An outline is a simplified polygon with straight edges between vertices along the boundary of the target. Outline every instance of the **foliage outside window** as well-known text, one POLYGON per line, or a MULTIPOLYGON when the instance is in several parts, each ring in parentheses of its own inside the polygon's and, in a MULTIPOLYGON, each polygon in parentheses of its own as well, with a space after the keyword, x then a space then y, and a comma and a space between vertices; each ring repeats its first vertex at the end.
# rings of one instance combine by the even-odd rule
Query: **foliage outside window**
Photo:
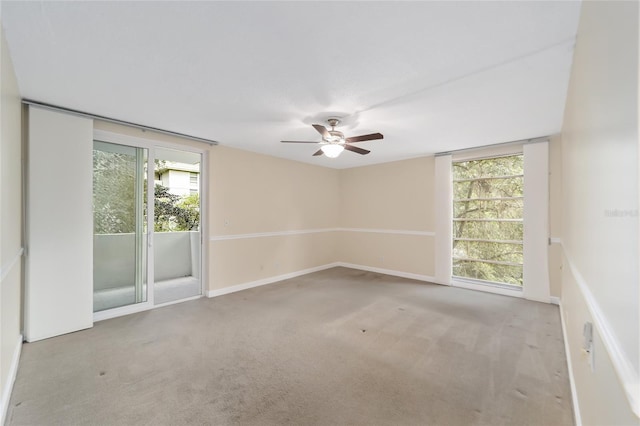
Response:
MULTIPOLYGON (((135 233, 135 199, 136 171, 135 156, 120 153, 116 153, 93 150, 93 164, 94 168, 93 181, 94 234, 135 233)), ((199 231, 200 214, 199 203, 199 194, 196 192, 186 196, 182 196, 170 193, 168 188, 156 183, 154 193, 154 232, 181 231, 199 231)), ((144 198, 146 201, 146 183, 144 189, 144 198)))
POLYGON ((136 177, 136 155, 93 150, 93 195, 94 229, 95 234, 108 234, 135 233, 135 215, 136 203, 135 199, 136 177))
POLYGON ((154 217, 154 232, 182 231, 198 231, 200 219, 199 204, 199 195, 197 192, 186 196, 181 196, 170 193, 168 188, 156 183, 155 188, 154 217))
POLYGON ((522 286, 523 278, 523 178, 523 155, 512 155, 503 157, 453 162, 453 276, 511 285, 522 286))

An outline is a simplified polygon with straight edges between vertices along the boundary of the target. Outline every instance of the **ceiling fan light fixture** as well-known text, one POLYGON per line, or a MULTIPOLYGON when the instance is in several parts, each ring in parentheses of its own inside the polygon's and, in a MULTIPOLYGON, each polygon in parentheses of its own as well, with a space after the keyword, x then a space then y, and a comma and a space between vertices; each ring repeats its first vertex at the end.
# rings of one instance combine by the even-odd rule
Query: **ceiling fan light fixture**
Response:
POLYGON ((326 144, 321 147, 322 152, 329 158, 335 158, 339 156, 344 150, 344 146, 339 144, 326 144))
POLYGON ((327 120, 331 127, 331 131, 321 124, 312 124, 312 126, 322 137, 322 142, 304 141, 281 141, 281 143, 297 143, 314 144, 316 143, 321 145, 320 149, 312 155, 317 156, 325 155, 330 158, 336 158, 345 150, 347 150, 362 155, 370 154, 370 151, 350 144, 352 143, 383 139, 382 133, 375 133, 345 138, 344 133, 335 129, 335 126, 339 123, 339 119, 335 118, 330 118, 327 120))

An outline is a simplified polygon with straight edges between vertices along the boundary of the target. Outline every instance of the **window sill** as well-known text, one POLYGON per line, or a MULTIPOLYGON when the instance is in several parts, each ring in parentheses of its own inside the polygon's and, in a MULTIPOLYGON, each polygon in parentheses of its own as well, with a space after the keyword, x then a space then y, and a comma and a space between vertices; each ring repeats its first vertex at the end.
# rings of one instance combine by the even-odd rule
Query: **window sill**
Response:
POLYGON ((523 297, 523 291, 522 287, 518 287, 483 281, 477 280, 466 279, 458 277, 452 277, 451 282, 451 286, 473 290, 508 296, 512 297, 521 298, 523 297))

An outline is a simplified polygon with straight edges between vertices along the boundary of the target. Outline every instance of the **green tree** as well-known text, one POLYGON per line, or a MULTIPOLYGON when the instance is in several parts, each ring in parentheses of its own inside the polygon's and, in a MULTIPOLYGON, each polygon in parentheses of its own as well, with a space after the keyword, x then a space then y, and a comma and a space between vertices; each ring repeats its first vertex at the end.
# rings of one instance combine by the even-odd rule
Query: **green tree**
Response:
POLYGON ((522 285, 522 268, 523 256, 522 252, 523 228, 522 220, 523 200, 523 160, 521 155, 453 163, 454 181, 454 222, 453 261, 454 275, 517 285, 522 285), (481 240, 495 240, 489 242, 481 240))
POLYGON ((200 216, 200 206, 199 193, 193 193, 183 198, 177 205, 181 209, 181 213, 179 217, 179 227, 185 230, 199 230, 200 216))
POLYGON ((170 193, 167 187, 157 184, 155 185, 154 212, 154 232, 185 231, 198 230, 200 218, 199 209, 199 197, 197 193, 185 197, 170 193))
MULTIPOLYGON (((110 152, 99 150, 93 150, 93 191, 94 233, 98 234, 121 233, 135 233, 135 213, 136 163, 135 156, 127 154, 110 152)), ((155 232, 198 230, 200 220, 199 197, 197 193, 189 195, 185 197, 170 193, 168 189, 161 185, 155 185, 154 192, 154 228, 155 232)), ((143 198, 146 200, 146 184, 143 198)))
POLYGON ((98 234, 115 233, 133 233, 135 229, 135 170, 136 166, 135 157, 126 154, 107 152, 99 150, 93 150, 93 199, 94 221, 94 232, 98 234))

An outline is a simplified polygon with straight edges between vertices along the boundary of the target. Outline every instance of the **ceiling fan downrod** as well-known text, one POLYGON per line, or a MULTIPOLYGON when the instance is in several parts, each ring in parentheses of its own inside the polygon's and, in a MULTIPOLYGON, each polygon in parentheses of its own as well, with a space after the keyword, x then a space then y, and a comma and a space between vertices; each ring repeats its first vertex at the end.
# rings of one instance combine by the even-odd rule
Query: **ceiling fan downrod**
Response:
POLYGON ((340 123, 340 119, 336 118, 328 118, 327 121, 332 128, 332 131, 336 129, 334 128, 340 123))

